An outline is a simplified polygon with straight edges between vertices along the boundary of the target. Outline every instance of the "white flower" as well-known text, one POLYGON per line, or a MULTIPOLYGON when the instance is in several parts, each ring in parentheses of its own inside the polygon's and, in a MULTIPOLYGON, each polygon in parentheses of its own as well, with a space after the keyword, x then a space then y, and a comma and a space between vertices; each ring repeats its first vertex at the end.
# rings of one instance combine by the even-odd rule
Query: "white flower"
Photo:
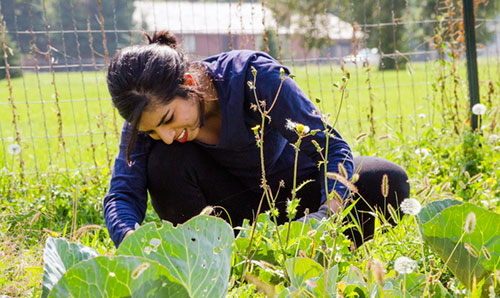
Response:
POLYGON ((499 136, 495 134, 491 134, 488 138, 489 142, 494 144, 498 141, 500 137, 499 136))
POLYGON ((401 203, 400 208, 401 209, 403 213, 410 215, 417 215, 421 210, 421 205, 419 201, 415 199, 411 198, 407 198, 401 203))
POLYGON ((419 148, 415 150, 415 154, 421 156, 422 158, 426 158, 429 154, 429 150, 425 148, 419 148))
POLYGON ((13 154, 11 155, 16 155, 20 153, 21 151, 21 146, 16 143, 12 143, 14 144, 10 144, 7 149, 8 153, 13 154))
POLYGON ((484 115, 486 112, 486 106, 482 104, 478 103, 479 104, 475 104, 472 108, 472 113, 476 115, 484 115))
POLYGON ((426 118, 426 114, 422 113, 420 114, 417 115, 417 116, 422 119, 425 119, 426 118))
POLYGON ((394 268, 398 273, 403 274, 408 274, 412 272, 416 268, 417 264, 417 262, 407 257, 402 256, 397 258, 394 264, 394 268))

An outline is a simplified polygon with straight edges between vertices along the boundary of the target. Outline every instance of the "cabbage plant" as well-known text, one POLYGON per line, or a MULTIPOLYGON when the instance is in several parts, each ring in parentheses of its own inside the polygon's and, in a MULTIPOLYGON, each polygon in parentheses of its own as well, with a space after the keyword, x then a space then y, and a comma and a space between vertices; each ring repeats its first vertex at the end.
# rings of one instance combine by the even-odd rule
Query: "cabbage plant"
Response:
POLYGON ((42 297, 214 297, 223 297, 227 294, 231 265, 232 245, 234 241, 233 229, 222 219, 210 216, 201 215, 175 227, 170 223, 165 221, 159 228, 153 223, 146 224, 124 239, 114 256, 100 256, 92 249, 76 243, 71 243, 64 239, 48 238, 44 254, 44 272, 42 297))

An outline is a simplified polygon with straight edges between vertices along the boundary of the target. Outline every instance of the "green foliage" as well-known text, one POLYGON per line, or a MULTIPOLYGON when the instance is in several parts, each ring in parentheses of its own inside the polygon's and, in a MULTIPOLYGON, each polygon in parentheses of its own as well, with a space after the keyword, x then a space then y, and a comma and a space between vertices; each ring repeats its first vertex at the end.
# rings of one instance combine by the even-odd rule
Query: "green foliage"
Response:
MULTIPOLYGON (((55 1, 45 1, 31 0, 27 1, 1 0, 2 14, 5 16, 9 33, 13 39, 19 39, 22 54, 34 54, 32 50, 33 43, 39 49, 44 52, 48 49, 48 43, 52 48, 51 55, 55 61, 61 62, 66 59, 89 59, 93 57, 111 54, 116 50, 129 44, 130 40, 128 33, 118 32, 102 32, 113 30, 130 30, 135 27, 131 20, 134 8, 132 1, 93 1, 77 0, 65 1, 61 0, 55 1), (66 33, 51 34, 50 38, 45 34, 36 34, 36 37, 29 34, 21 34, 17 32, 30 31, 39 31, 43 32, 47 30, 65 30, 66 33), (93 30, 98 32, 77 32, 77 30, 89 30, 93 30)), ((33 55, 38 58, 44 56, 33 55)))
POLYGON ((227 293, 227 287, 231 266, 231 257, 232 251, 231 246, 234 241, 233 231, 226 222, 218 218, 207 216, 198 216, 181 225, 175 227, 169 222, 164 221, 162 226, 158 228, 152 223, 145 225, 124 240, 116 252, 117 255, 129 255, 142 256, 158 262, 167 268, 171 273, 186 289, 191 297, 220 297, 227 293))
POLYGON ((419 218, 423 237, 440 256, 458 279, 469 288, 473 289, 473 276, 478 283, 494 274, 500 268, 500 230, 498 224, 500 220, 500 214, 489 211, 470 203, 462 203, 452 200, 446 200, 433 202, 423 209, 419 218))
MULTIPOLYGON (((15 42, 11 39, 9 35, 5 34, 5 40, 3 41, 1 39, 1 31, 0 34, 0 80, 7 78, 7 72, 5 60, 4 55, 7 55, 7 62, 9 65, 9 74, 11 78, 19 77, 22 73, 20 69, 15 67, 19 67, 21 65, 20 54, 18 50, 15 42), (3 42, 5 44, 5 51, 2 46, 3 42)), ((0 23, 0 31, 2 30, 2 26, 0 23)))
POLYGON ((48 296, 48 294, 63 275, 74 265, 81 261, 93 258, 98 256, 98 253, 94 250, 77 243, 71 243, 61 238, 56 239, 51 237, 47 239, 44 254, 44 272, 45 272, 44 276, 42 296, 44 298, 48 296))
POLYGON ((144 258, 133 256, 119 256, 111 257, 99 256, 82 262, 81 262, 70 268, 54 287, 48 297, 142 297, 174 297, 185 298, 190 297, 185 289, 177 280, 172 277, 170 273, 166 268, 155 262, 144 258))
POLYGON ((227 292, 227 284, 231 267, 231 246, 234 241, 233 231, 226 222, 218 218, 206 216, 198 216, 177 227, 167 222, 158 229, 153 222, 138 229, 124 240, 114 256, 97 256, 96 252, 89 248, 78 244, 70 243, 63 239, 48 239, 44 259, 44 290, 43 297, 99 297, 106 293, 111 297, 223 297, 227 292))
POLYGON ((266 34, 264 38, 263 43, 260 48, 261 51, 265 51, 266 52, 273 57, 273 58, 278 59, 279 53, 279 46, 278 42, 279 42, 276 36, 276 32, 270 29, 266 31, 266 34))

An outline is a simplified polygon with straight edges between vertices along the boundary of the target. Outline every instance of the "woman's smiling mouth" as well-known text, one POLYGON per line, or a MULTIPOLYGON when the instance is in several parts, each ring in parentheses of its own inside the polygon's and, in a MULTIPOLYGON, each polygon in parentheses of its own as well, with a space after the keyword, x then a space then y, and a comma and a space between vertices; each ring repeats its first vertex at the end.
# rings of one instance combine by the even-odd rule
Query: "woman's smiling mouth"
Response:
POLYGON ((183 129, 183 130, 179 136, 178 136, 176 140, 181 143, 185 143, 186 142, 188 138, 188 134, 187 129, 183 129))

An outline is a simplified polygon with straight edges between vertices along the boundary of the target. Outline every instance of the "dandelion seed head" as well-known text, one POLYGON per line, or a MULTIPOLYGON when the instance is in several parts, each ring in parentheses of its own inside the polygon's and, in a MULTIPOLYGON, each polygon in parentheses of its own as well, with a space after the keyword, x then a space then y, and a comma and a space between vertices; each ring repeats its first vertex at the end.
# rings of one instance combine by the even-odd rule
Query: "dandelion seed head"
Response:
POLYGON ((476 115, 483 115, 485 114, 487 109, 485 105, 478 103, 479 104, 475 104, 472 108, 472 113, 476 115))
POLYGON ((476 217, 474 212, 470 212, 467 216, 463 227, 465 232, 469 234, 473 232, 475 228, 476 221, 476 217))
POLYGON ((500 138, 499 136, 495 134, 491 134, 488 138, 488 140, 489 142, 494 144, 497 143, 497 142, 500 138))
POLYGON ((285 128, 289 130, 295 130, 295 129, 297 125, 298 124, 294 122, 289 119, 286 119, 285 128))
POLYGON ((300 135, 304 135, 309 133, 310 131, 310 127, 306 125, 289 120, 291 119, 286 119, 285 128, 289 130, 295 131, 300 135))
POLYGON ((9 145, 7 149, 8 153, 12 155, 18 155, 21 151, 21 146, 16 143, 13 143, 9 145))
POLYGON ((397 258, 394 264, 394 270, 401 274, 408 274, 413 272, 417 266, 417 262, 407 257, 402 256, 397 258))
POLYGON ((427 157, 430 153, 428 149, 424 148, 418 148, 415 150, 415 154, 423 158, 423 159, 427 157))
POLYGON ((420 212, 422 207, 421 206, 420 202, 417 200, 412 198, 408 198, 404 200, 403 201, 400 205, 401 211, 406 214, 411 215, 416 215, 420 212))
POLYGON ((496 297, 495 289, 493 285, 490 285, 488 288, 488 296, 489 298, 493 298, 496 297))
POLYGON ((418 117, 422 119, 425 119, 426 118, 426 114, 422 113, 417 115, 419 116, 418 117))
POLYGON ((337 262, 337 263, 341 261, 342 259, 342 254, 339 252, 337 252, 334 258, 335 262, 337 262))

